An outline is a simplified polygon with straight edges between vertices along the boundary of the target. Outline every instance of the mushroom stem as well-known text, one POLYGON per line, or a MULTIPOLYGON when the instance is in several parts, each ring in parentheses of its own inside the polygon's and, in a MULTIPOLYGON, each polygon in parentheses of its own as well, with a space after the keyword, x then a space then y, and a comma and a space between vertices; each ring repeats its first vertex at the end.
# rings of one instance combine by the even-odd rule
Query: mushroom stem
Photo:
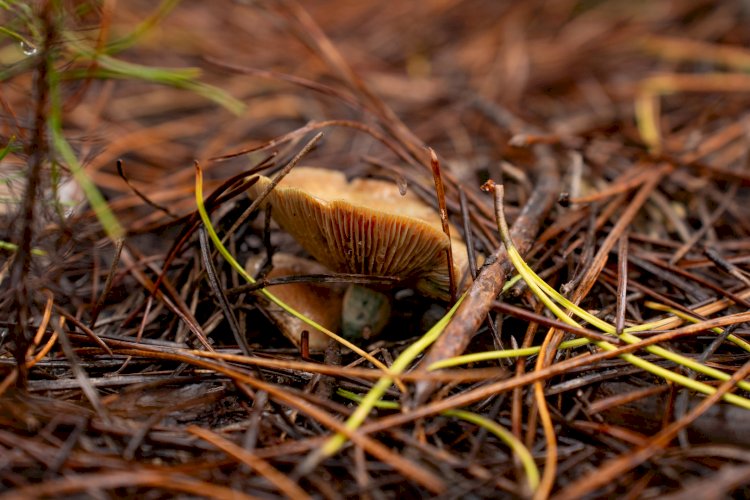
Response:
POLYGON ((370 288, 357 285, 350 285, 345 293, 343 300, 341 321, 342 335, 349 340, 364 338, 366 340, 374 337, 380 333, 386 325, 390 317, 391 305, 390 297, 384 293, 370 288))

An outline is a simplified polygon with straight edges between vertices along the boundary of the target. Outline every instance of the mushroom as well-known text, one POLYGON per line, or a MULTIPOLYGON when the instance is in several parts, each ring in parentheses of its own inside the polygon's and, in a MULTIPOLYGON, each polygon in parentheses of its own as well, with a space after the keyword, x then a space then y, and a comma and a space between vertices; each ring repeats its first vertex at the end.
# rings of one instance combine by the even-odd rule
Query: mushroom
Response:
MULTIPOLYGON (((402 195, 395 183, 372 179, 355 179, 348 183, 342 172, 312 167, 297 167, 285 176, 265 200, 273 206, 272 214, 277 223, 295 238, 304 249, 317 260, 333 271, 369 275, 393 276, 414 287, 424 295, 446 301, 450 299, 447 254, 450 239, 442 230, 440 218, 432 208, 411 192, 402 195)), ((460 281, 468 267, 466 248, 456 229, 452 228, 450 242, 453 246, 454 276, 460 281)), ((267 177, 262 176, 249 190, 250 197, 258 197, 272 181, 267 177)))
MULTIPOLYGON (((291 283, 271 287, 275 296, 320 325, 331 331, 337 331, 341 323, 340 313, 344 291, 341 286, 326 286, 309 283, 291 283)), ((329 337, 317 329, 312 328, 296 317, 292 316, 275 304, 265 300, 259 295, 262 305, 261 310, 281 331, 289 339, 299 348, 301 344, 302 331, 309 331, 308 345, 310 352, 319 352, 325 350, 329 337)), ((325 268, 317 262, 283 253, 275 253, 272 258, 273 268, 265 277, 269 279, 304 274, 321 274, 326 272, 325 268)), ((249 259, 244 267, 250 274, 256 275, 260 269, 264 259, 258 256, 249 259)))

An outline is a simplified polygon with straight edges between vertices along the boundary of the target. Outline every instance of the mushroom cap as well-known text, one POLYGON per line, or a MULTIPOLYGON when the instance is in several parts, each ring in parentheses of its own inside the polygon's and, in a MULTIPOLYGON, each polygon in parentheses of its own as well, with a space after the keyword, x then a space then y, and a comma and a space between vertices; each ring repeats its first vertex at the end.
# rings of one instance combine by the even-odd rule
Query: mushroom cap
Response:
MULTIPOLYGON (((268 288, 275 296, 315 322, 333 332, 338 332, 341 321, 341 310, 344 291, 343 287, 334 285, 325 286, 312 283, 289 283, 268 288)), ((308 346, 311 352, 323 352, 327 346, 329 337, 317 329, 311 327, 298 318, 291 315, 270 301, 262 301, 262 310, 267 317, 278 326, 282 333, 299 348, 301 344, 302 331, 309 331, 308 346)), ((282 253, 275 253, 273 257, 273 268, 265 278, 278 278, 306 274, 322 274, 327 270, 318 262, 282 253)), ((256 255, 248 260, 245 267, 251 274, 257 274, 264 259, 256 255)))
MULTIPOLYGON (((442 230, 440 218, 432 208, 411 192, 402 195, 394 183, 371 179, 355 179, 348 183, 342 172, 312 167, 297 167, 286 176, 269 195, 265 202, 272 205, 272 216, 283 229, 291 234, 305 250, 320 262, 334 271, 370 275, 394 276, 411 283, 424 294, 444 300, 449 298, 449 284, 446 249, 449 245, 449 239, 442 230)), ((452 235, 455 275, 459 280, 467 267, 465 246, 454 228, 452 235)), ((258 197, 267 187, 272 180, 262 176, 249 190, 250 197, 258 197)))

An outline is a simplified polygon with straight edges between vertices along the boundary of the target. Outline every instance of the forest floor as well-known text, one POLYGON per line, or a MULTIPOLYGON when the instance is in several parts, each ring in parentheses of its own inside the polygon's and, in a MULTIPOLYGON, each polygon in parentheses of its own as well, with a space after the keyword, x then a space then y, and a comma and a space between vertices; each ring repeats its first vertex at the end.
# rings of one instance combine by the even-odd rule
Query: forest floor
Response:
POLYGON ((717 498, 750 496, 750 32, 750 7, 743 1, 674 0, 665 2, 430 0, 411 2, 270 0, 266 2, 108 1, 0 3, 0 499, 47 497, 373 498, 717 498), (274 204, 258 207, 245 192, 263 176, 298 165, 340 170, 349 178, 378 178, 427 204, 453 235, 453 261, 468 262, 438 299, 406 275, 301 266, 281 277, 267 273, 282 255, 310 258, 306 247, 276 223, 274 204), (390 298, 382 333, 343 344, 277 307, 275 294, 295 288, 317 300, 314 314, 331 316, 330 331, 341 322, 342 292, 349 282, 373 286, 390 298))

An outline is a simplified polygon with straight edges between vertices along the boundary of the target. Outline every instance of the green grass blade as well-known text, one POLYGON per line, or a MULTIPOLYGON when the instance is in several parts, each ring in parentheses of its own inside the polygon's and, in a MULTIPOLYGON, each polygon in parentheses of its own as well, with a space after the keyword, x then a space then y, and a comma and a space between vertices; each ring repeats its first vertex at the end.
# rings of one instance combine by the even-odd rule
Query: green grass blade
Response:
MULTIPOLYGON (((517 271, 523 278, 534 294, 562 321, 572 326, 581 327, 578 323, 558 307, 546 292, 552 290, 555 298, 560 297, 580 312, 588 313, 565 299, 535 273, 525 262, 511 241, 504 219, 498 222, 498 228, 509 258, 517 271)), ((629 353, 619 356, 624 360, 648 372, 698 392, 706 394, 711 394, 715 392, 715 388, 664 368, 629 353)), ((720 380, 727 380, 731 377, 725 373, 707 366, 658 346, 646 346, 647 351, 688 368, 720 380)), ((750 409, 750 399, 731 394, 726 394, 723 399, 743 408, 750 409)), ((604 341, 593 342, 600 348, 607 351, 617 350, 616 346, 604 341)), ((640 339, 630 334, 624 333, 618 337, 631 344, 639 343, 640 339)), ((600 327, 604 325, 608 329, 614 327, 598 319, 594 326, 600 327)), ((750 387, 750 383, 744 382, 737 384, 744 389, 750 387)))
MULTIPOLYGON (((427 332, 419 339, 413 343, 396 358, 391 367, 391 374, 401 374, 417 356, 436 340, 448 324, 465 297, 465 293, 442 318, 427 332)), ((364 421, 378 402, 393 383, 393 376, 386 376, 381 378, 367 394, 359 405, 345 423, 346 428, 350 430, 356 430, 364 421)), ((320 452, 324 457, 334 455, 348 440, 344 434, 336 434, 325 443, 320 452)))
POLYGON ((120 239, 125 233, 122 227, 99 190, 86 173, 68 142, 63 135, 62 122, 62 105, 59 86, 59 75, 52 64, 48 64, 48 80, 50 96, 50 110, 48 118, 48 124, 52 145, 54 149, 66 163, 73 177, 82 190, 108 237, 113 241, 120 239))
MULTIPOLYGON (((0 241, 0 249, 15 252, 18 250, 18 246, 13 243, 1 240, 0 241)), ((31 251, 32 255, 43 256, 48 254, 45 251, 34 247, 31 251)))
MULTIPOLYGON (((458 418, 474 424, 483 428, 498 437, 501 441, 505 443, 518 458, 524 468, 527 477, 529 489, 534 492, 538 486, 540 477, 538 469, 532 455, 520 440, 517 439, 511 432, 492 420, 475 413, 463 410, 447 410, 440 413, 444 416, 458 418)), ((379 400, 372 403, 372 408, 395 410, 399 410, 401 405, 394 401, 389 401, 379 400)), ((338 389, 337 394, 360 404, 364 402, 364 397, 344 389, 338 389)))
POLYGON ((539 485, 540 479, 539 470, 533 457, 529 451, 520 440, 509 431, 495 421, 474 413, 462 410, 446 410, 442 415, 455 417, 472 423, 485 429, 496 436, 509 447, 518 458, 524 469, 530 491, 534 492, 539 485))
POLYGON ((198 81, 202 71, 198 68, 166 68, 152 67, 124 61, 112 57, 105 54, 96 53, 69 35, 66 39, 66 45, 77 57, 87 60, 96 62, 96 66, 92 68, 77 68, 66 71, 63 76, 68 79, 83 79, 87 78, 108 79, 135 79, 189 91, 195 93, 220 105, 238 116, 245 111, 246 105, 225 91, 217 87, 198 81))
MULTIPOLYGON (((431 371, 485 361, 510 358, 514 358, 530 356, 538 354, 541 348, 539 345, 526 348, 510 349, 479 352, 445 359, 435 362, 428 366, 428 370, 431 371)), ((562 342, 558 349, 574 349, 589 344, 589 340, 584 338, 580 338, 562 342)))
POLYGON ((8 142, 5 147, 3 147, 0 151, 0 161, 2 161, 10 152, 14 150, 14 143, 16 139, 16 137, 15 136, 11 136, 8 141, 8 142))
MULTIPOLYGON (((564 297, 536 274, 521 257, 517 250, 513 249, 514 254, 511 258, 518 271, 530 287, 532 281, 539 292, 546 295, 580 318, 588 322, 606 333, 613 335, 630 344, 637 344, 641 340, 630 333, 631 329, 627 329, 621 334, 617 336, 615 327, 591 314, 564 297)), ((705 365, 695 360, 669 350, 657 345, 643 347, 648 352, 707 376, 723 381, 728 381, 732 377, 725 372, 705 365)), ((750 382, 740 381, 737 385, 744 390, 750 390, 750 382)), ((559 314, 561 310, 549 308, 562 320, 566 321, 559 314)), ((654 322, 644 326, 653 327, 654 322)), ((570 317, 566 314, 562 313, 566 319, 570 317)), ((511 250, 507 250, 510 256, 511 250)))
POLYGON ((106 50, 110 54, 122 51, 134 45, 138 40, 164 20, 169 14, 179 4, 181 0, 164 0, 154 12, 137 26, 132 32, 108 44, 106 50))
MULTIPOLYGON (((699 322, 699 320, 693 316, 665 305, 649 301, 644 304, 648 308, 669 313, 680 318, 685 321, 695 324, 699 322)), ((727 340, 732 342, 739 347, 748 352, 750 352, 750 343, 735 335, 731 334, 727 336, 727 340)), ((721 335, 724 330, 718 327, 715 327, 710 330, 719 335, 721 335)))

